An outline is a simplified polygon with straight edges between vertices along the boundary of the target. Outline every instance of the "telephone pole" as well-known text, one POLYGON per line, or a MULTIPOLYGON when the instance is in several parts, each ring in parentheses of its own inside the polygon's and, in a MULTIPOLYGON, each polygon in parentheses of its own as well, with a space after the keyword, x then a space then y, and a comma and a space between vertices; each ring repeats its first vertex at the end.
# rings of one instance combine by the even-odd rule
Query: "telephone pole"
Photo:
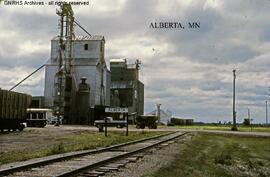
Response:
POLYGON ((156 104, 157 108, 156 116, 158 117, 158 123, 159 125, 161 121, 160 118, 160 108, 161 104, 156 104))
POLYGON ((248 107, 248 117, 251 130, 252 133, 252 120, 250 116, 250 109, 248 107))
POLYGON ((266 105, 266 127, 268 124, 268 101, 267 100, 265 101, 266 105))
POLYGON ((236 71, 234 68, 233 73, 233 125, 231 129, 233 131, 237 131, 236 121, 236 117, 235 104, 235 85, 236 75, 236 71))
POLYGON ((248 118, 251 123, 250 113, 250 109, 248 107, 248 118))

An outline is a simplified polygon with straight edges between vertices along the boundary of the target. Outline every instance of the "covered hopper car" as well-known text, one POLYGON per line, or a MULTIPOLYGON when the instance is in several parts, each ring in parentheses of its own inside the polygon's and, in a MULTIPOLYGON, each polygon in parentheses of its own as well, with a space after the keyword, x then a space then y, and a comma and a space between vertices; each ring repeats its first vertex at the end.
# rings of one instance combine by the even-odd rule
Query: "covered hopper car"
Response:
POLYGON ((27 94, 10 91, 0 89, 0 129, 1 131, 8 130, 18 130, 22 131, 24 127, 23 123, 25 122, 26 116, 26 111, 28 106, 30 105, 32 98, 31 96, 27 94))

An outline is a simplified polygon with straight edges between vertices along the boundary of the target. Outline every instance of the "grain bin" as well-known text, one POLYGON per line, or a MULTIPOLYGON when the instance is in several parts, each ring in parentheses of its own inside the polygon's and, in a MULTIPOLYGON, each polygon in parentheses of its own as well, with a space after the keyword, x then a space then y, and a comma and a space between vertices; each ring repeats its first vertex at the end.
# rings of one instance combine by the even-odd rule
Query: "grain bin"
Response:
POLYGON ((73 119, 75 124, 88 124, 89 122, 89 117, 90 99, 90 88, 89 84, 86 83, 86 77, 82 77, 81 79, 81 83, 79 85, 77 93, 76 93, 75 114, 73 119))

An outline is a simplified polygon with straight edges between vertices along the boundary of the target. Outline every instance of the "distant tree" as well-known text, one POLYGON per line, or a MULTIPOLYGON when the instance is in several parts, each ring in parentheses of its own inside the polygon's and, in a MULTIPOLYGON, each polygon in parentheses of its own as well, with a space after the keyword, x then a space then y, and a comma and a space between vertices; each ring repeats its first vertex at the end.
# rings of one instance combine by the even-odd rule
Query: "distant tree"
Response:
POLYGON ((245 118, 243 122, 243 125, 248 126, 250 125, 250 120, 251 119, 245 118))

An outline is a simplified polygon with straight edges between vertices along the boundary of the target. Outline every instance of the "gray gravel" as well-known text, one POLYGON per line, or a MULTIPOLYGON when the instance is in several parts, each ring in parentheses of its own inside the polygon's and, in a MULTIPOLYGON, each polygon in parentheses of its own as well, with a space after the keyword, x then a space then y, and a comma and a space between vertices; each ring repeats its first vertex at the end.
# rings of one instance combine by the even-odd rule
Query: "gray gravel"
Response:
POLYGON ((161 148, 160 149, 154 148, 144 153, 144 157, 139 159, 136 163, 128 163, 125 167, 121 168, 117 171, 112 173, 108 173, 104 176, 107 177, 140 177, 146 174, 154 173, 162 167, 163 167, 172 163, 175 158, 181 151, 185 146, 185 143, 189 141, 193 137, 195 133, 191 133, 184 136, 185 137, 180 137, 177 141, 161 148))

